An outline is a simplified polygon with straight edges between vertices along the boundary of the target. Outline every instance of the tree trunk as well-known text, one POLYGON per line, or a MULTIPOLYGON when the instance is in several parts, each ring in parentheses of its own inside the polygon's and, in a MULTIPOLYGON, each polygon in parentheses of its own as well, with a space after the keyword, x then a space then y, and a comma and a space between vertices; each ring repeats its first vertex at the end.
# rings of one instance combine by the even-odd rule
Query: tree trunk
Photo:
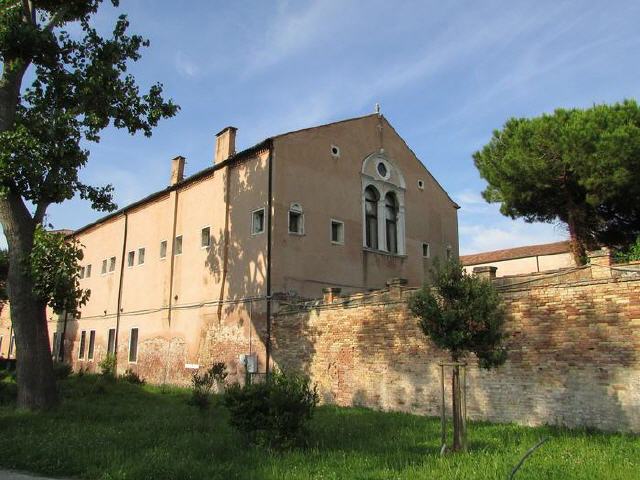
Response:
POLYGON ((452 407, 453 429, 453 442, 452 451, 456 452, 462 450, 463 446, 463 430, 462 407, 460 376, 459 365, 454 365, 452 372, 452 407))
POLYGON ((11 319, 15 334, 17 366, 18 407, 29 409, 46 409, 57 405, 57 396, 46 316, 46 305, 33 294, 33 283, 27 263, 33 244, 35 224, 20 197, 10 191, 0 201, 0 218, 9 248, 8 291, 9 295, 11 319))
POLYGON ((586 255, 586 251, 584 245, 584 240, 579 233, 580 229, 579 222, 577 221, 575 212, 569 210, 568 215, 567 222, 570 238, 570 246, 574 261, 577 266, 583 265, 585 263, 586 255))

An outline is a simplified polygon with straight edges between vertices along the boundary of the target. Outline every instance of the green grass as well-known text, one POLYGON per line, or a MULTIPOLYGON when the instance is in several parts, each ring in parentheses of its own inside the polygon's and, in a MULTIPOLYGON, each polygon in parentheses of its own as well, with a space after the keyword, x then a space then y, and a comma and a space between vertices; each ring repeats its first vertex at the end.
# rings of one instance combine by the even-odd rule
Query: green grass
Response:
POLYGON ((469 424, 470 453, 439 457, 439 419, 396 413, 384 413, 358 408, 319 407, 311 426, 311 444, 308 448, 280 453, 243 445, 238 436, 228 425, 225 410, 217 405, 204 414, 187 403, 189 391, 118 383, 104 385, 96 376, 73 377, 61 383, 63 403, 57 410, 45 413, 28 413, 5 405, 0 408, 0 467, 60 476, 69 476, 88 479, 277 479, 504 479, 526 450, 542 437, 551 437, 523 466, 515 479, 640 479, 640 438, 636 436, 575 431, 546 427, 540 428, 474 423, 469 424))

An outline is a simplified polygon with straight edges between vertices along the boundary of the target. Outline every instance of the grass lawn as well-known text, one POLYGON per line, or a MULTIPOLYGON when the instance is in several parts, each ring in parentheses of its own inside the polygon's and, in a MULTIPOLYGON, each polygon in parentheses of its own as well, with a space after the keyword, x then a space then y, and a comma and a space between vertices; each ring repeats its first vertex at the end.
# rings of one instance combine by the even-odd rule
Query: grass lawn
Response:
POLYGON ((281 453, 245 447, 228 424, 224 408, 217 405, 204 414, 187 403, 189 391, 116 383, 96 388, 97 377, 71 378, 60 383, 64 402, 58 410, 46 413, 20 412, 9 406, 0 406, 0 468, 25 470, 55 476, 69 476, 87 479, 226 479, 239 478, 276 479, 505 479, 524 452, 544 435, 551 439, 530 457, 518 473, 515 479, 640 479, 640 436, 594 433, 551 428, 532 428, 472 422, 469 426, 470 453, 439 457, 439 419, 396 413, 384 413, 358 408, 319 407, 311 426, 311 444, 308 448, 281 453))

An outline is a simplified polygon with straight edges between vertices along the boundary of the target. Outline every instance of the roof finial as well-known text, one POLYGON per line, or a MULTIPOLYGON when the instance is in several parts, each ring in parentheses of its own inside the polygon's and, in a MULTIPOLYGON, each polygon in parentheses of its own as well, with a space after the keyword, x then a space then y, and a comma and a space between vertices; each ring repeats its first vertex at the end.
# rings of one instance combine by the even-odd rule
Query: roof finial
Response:
POLYGON ((375 112, 378 116, 379 115, 381 114, 381 110, 380 105, 381 104, 377 103, 375 105, 375 112))

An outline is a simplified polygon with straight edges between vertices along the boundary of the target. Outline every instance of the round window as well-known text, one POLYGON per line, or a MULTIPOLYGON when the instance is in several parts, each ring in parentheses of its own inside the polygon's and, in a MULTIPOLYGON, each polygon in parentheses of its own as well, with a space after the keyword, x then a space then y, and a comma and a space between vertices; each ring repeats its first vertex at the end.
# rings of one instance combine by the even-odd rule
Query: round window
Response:
POLYGON ((379 162, 377 166, 377 170, 380 176, 384 178, 386 178, 388 174, 388 171, 386 166, 383 162, 379 162))

